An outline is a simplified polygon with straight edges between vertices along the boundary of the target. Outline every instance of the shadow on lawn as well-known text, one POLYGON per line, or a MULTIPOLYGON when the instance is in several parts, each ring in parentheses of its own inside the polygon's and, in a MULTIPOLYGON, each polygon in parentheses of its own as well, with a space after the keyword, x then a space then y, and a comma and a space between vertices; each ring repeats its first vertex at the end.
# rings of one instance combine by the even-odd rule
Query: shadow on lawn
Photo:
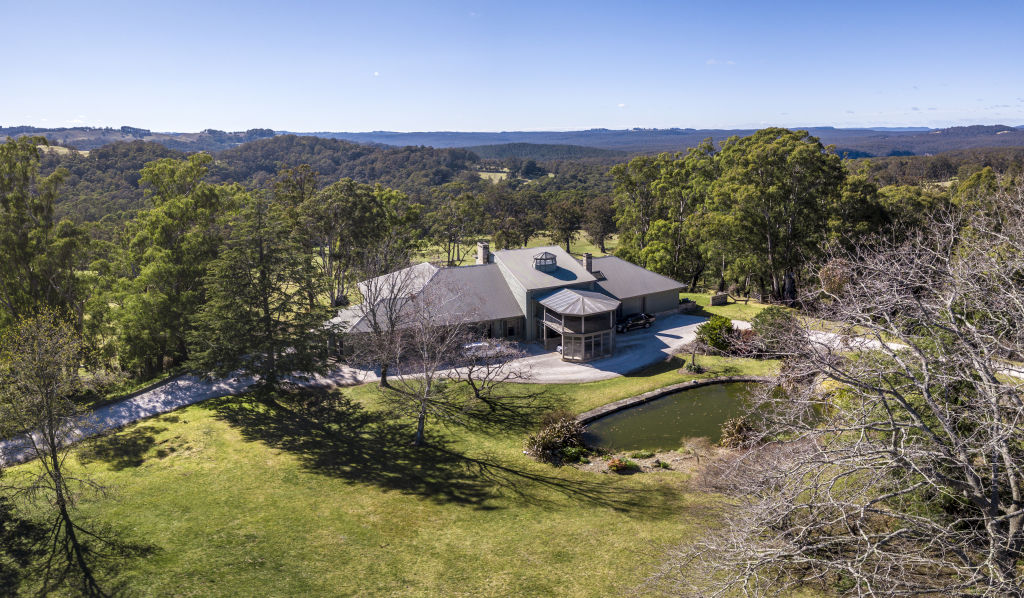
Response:
POLYGON ((143 425, 134 428, 128 431, 115 431, 91 438, 85 442, 78 454, 82 463, 86 464, 97 461, 107 463, 112 469, 117 471, 141 466, 144 462, 147 454, 157 443, 156 438, 159 433, 166 431, 166 428, 143 425))
POLYGON ((582 502, 646 516, 662 516, 677 512, 679 493, 668 488, 641 493, 601 480, 580 480, 518 467, 489 456, 466 456, 452 449, 446 443, 436 440, 424 447, 412 447, 413 429, 411 425, 394 421, 386 413, 367 411, 360 405, 338 394, 324 391, 304 391, 300 400, 282 401, 295 409, 271 409, 253 400, 228 399, 215 402, 215 409, 220 417, 240 430, 247 440, 264 442, 271 446, 297 455, 304 467, 310 471, 355 482, 374 484, 384 489, 419 495, 440 503, 457 503, 481 509, 497 509, 494 499, 509 494, 535 504, 544 504, 554 499, 553 492, 582 502))

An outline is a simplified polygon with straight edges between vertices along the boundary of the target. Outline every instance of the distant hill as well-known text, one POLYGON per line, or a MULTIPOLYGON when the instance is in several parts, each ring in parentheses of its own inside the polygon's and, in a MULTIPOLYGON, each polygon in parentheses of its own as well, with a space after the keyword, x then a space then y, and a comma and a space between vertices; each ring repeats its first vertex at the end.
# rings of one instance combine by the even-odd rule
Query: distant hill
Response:
POLYGON ((472 146, 465 148, 483 159, 500 160, 510 158, 541 160, 564 160, 601 159, 620 160, 630 157, 627 152, 575 145, 536 144, 532 143, 508 143, 501 144, 472 146))
MULTIPOLYGON (((215 182, 240 182, 256 186, 266 185, 282 168, 310 164, 319 174, 323 185, 347 176, 363 183, 379 183, 405 191, 416 198, 431 186, 446 183, 461 175, 475 179, 476 154, 463 149, 401 148, 361 145, 341 140, 280 135, 213 153, 215 160, 210 169, 210 181, 215 182)), ((136 140, 132 142, 116 142, 87 152, 43 151, 41 169, 47 174, 60 167, 67 168, 68 174, 56 207, 59 215, 87 221, 100 220, 107 216, 117 219, 146 206, 144 191, 140 184, 140 170, 146 162, 166 157, 181 158, 186 153, 170 149, 161 144, 136 140)))
POLYGON ((87 151, 118 142, 145 141, 157 143, 169 149, 186 152, 206 151, 211 152, 231 148, 250 141, 276 136, 275 130, 267 129, 254 129, 238 132, 228 132, 210 129, 195 133, 169 133, 153 132, 147 129, 125 126, 116 129, 85 127, 48 129, 34 127, 19 126, 15 127, 0 127, 0 138, 33 135, 46 137, 50 143, 87 151))
MULTIPOLYGON (((292 133, 297 136, 341 140, 367 145, 383 145, 395 147, 420 146, 436 148, 470 148, 486 159, 516 158, 542 160, 615 158, 613 154, 588 153, 584 148, 617 152, 622 156, 628 155, 683 151, 710 137, 718 143, 732 136, 745 136, 754 133, 754 129, 638 129, 594 129, 578 131, 442 132, 336 132, 292 133)), ((926 129, 918 127, 858 128, 809 127, 808 131, 850 158, 933 154, 947 151, 989 147, 1024 147, 1024 128, 1001 125, 986 126, 975 125, 942 129, 926 129)), ((72 128, 0 127, 0 136, 44 135, 53 143, 81 150, 91 150, 113 142, 141 140, 158 143, 167 148, 185 152, 206 151, 214 152, 236 147, 248 142, 290 133, 265 129, 231 132, 208 129, 198 133, 162 133, 134 127, 108 128, 72 128)))
MULTIPOLYGON (((618 151, 632 154, 683 151, 709 137, 718 143, 732 136, 745 136, 753 133, 754 129, 629 129, 623 130, 592 129, 583 131, 498 132, 420 132, 404 133, 381 131, 362 133, 318 132, 309 135, 349 140, 360 143, 374 143, 439 147, 472 147, 513 144, 572 145, 618 151)), ((988 126, 977 125, 942 129, 898 128, 876 129, 844 129, 829 127, 813 127, 806 129, 827 144, 835 145, 840 152, 852 158, 878 156, 922 155, 954 150, 988 147, 1009 147, 1024 146, 1024 129, 1000 125, 988 126)))

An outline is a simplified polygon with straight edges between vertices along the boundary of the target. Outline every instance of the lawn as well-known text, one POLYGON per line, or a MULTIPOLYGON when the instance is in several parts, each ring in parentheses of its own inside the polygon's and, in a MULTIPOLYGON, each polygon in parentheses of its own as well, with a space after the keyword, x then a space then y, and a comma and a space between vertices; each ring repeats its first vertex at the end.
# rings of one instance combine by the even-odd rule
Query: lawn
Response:
MULTIPOLYGON (((692 539, 713 520, 716 497, 690 491, 686 474, 671 471, 625 476, 596 474, 538 464, 521 453, 525 435, 536 425, 531 421, 464 427, 429 426, 430 449, 412 449, 410 424, 381 417, 372 385, 346 390, 336 410, 274 414, 240 397, 212 401, 155 418, 83 445, 72 460, 112 491, 108 499, 85 498, 81 512, 157 549, 156 554, 132 562, 119 579, 141 596, 300 596, 389 595, 435 596, 606 596, 630 593, 653 571, 667 547, 692 539)), ((578 411, 691 377, 678 371, 682 361, 674 359, 637 375, 584 385, 520 386, 522 392, 542 391, 551 404, 578 411)), ((776 366, 771 362, 701 357, 709 375, 767 373, 776 366)))
POLYGON ((734 302, 731 298, 726 306, 710 306, 711 293, 682 293, 681 297, 688 298, 696 302, 702 308, 698 315, 708 316, 715 314, 730 318, 736 320, 750 321, 755 315, 768 306, 768 304, 759 303, 753 300, 746 303, 734 302))

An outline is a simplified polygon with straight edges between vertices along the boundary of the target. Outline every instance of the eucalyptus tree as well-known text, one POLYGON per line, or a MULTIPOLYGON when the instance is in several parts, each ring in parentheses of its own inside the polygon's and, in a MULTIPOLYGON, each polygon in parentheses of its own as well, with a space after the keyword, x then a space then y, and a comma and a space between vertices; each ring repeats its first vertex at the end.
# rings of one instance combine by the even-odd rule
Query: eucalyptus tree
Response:
POLYGON ((626 259, 644 265, 642 252, 648 245, 648 232, 658 214, 658 200, 653 186, 661 174, 659 158, 648 156, 638 156, 627 163, 614 166, 609 172, 614 182, 616 213, 616 221, 620 234, 620 239, 617 253, 626 259))
POLYGON ((447 265, 460 265, 476 236, 482 233, 485 227, 486 217, 482 198, 468 191, 467 186, 462 183, 449 183, 433 190, 435 203, 432 210, 425 219, 430 239, 444 249, 447 265))
POLYGON ((584 202, 581 226, 588 239, 603 253, 607 253, 606 242, 617 230, 615 222, 615 209, 614 200, 606 194, 596 194, 588 196, 584 202))
POLYGON ((88 238, 80 228, 67 220, 56 221, 53 208, 67 171, 59 169, 44 177, 39 174, 40 147, 48 144, 42 137, 23 137, 0 144, 0 330, 46 309, 56 309, 76 314, 76 326, 81 330, 86 289, 77 271, 83 267, 88 238))
POLYGON ((365 185, 346 178, 328 186, 304 200, 300 208, 300 233, 305 235, 318 258, 316 263, 322 277, 328 282, 327 295, 332 306, 348 304, 349 285, 355 277, 366 253, 386 239, 403 248, 406 252, 411 251, 413 243, 413 231, 421 218, 419 206, 410 202, 404 193, 378 185, 365 185))
POLYGON ((564 244, 567 253, 571 252, 571 244, 577 237, 582 226, 583 214, 582 199, 574 192, 562 192, 548 205, 546 222, 549 233, 553 241, 557 244, 564 244))
POLYGON ((118 339, 116 352, 123 367, 143 378, 152 376, 171 366, 183 364, 189 357, 188 336, 195 326, 196 312, 207 301, 203 278, 209 265, 217 255, 225 234, 221 225, 223 214, 231 209, 242 190, 238 185, 213 185, 204 181, 213 158, 201 152, 181 160, 168 158, 152 162, 143 167, 141 179, 152 207, 139 213, 126 227, 122 251, 110 264, 112 275, 119 277, 103 300, 93 303, 95 319, 110 322, 109 331, 118 339))
POLYGON ((709 211, 755 261, 755 273, 762 284, 770 287, 770 295, 777 300, 795 300, 796 282, 803 265, 819 256, 825 237, 829 206, 840 193, 845 174, 840 158, 831 147, 826 147, 805 131, 791 131, 779 128, 767 128, 743 138, 733 137, 723 142, 718 158, 721 175, 717 179, 709 211))

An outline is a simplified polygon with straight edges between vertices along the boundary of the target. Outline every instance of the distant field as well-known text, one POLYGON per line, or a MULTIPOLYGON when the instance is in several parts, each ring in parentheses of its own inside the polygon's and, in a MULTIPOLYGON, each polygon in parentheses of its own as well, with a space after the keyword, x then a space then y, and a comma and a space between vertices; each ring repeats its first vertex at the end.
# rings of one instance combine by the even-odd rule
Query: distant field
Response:
MULTIPOLYGON (((579 258, 587 251, 595 256, 611 255, 617 246, 619 237, 615 236, 608 239, 605 243, 607 251, 603 253, 582 234, 571 245, 571 254, 579 258)), ((466 246, 467 250, 462 260, 456 265, 467 265, 475 263, 476 254, 476 240, 488 242, 492 251, 497 250, 491 237, 480 237, 470 244, 466 246)), ((418 252, 417 259, 436 263, 445 261, 446 257, 442 249, 436 246, 430 246, 418 252)), ((527 245, 529 247, 549 246, 554 244, 546 234, 541 234, 531 238, 527 245)))
POLYGON ((82 151, 64 147, 63 146, 41 145, 37 148, 44 153, 51 153, 61 155, 69 155, 75 153, 84 156, 89 156, 89 150, 82 151))
POLYGON ((507 169, 503 172, 493 172, 477 171, 477 174, 483 179, 491 181, 492 183, 502 181, 507 179, 509 174, 507 169))

